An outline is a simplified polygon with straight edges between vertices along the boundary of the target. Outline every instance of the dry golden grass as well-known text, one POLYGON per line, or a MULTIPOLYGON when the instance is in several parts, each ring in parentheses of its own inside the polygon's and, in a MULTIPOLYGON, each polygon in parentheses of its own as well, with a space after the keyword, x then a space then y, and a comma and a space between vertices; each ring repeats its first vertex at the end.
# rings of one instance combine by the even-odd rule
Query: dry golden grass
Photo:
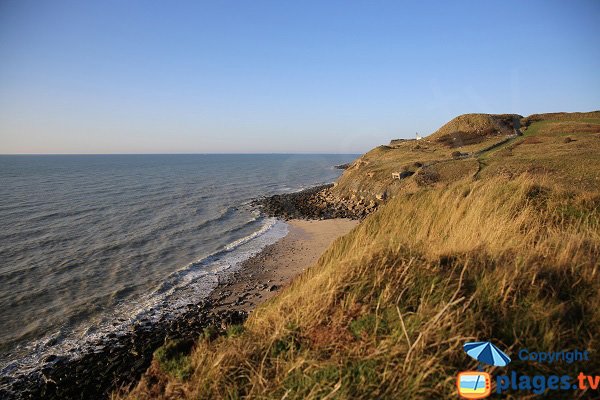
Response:
MULTIPOLYGON (((458 370, 476 367, 460 349, 464 340, 491 339, 508 349, 522 346, 541 349, 597 348, 600 325, 598 269, 600 254, 600 197, 599 193, 568 192, 525 175, 512 182, 498 179, 451 185, 446 188, 397 197, 343 238, 338 239, 311 268, 275 299, 259 308, 248 320, 241 335, 200 341, 189 358, 192 375, 185 381, 166 373, 156 363, 129 398, 284 398, 289 399, 344 398, 447 398, 456 395, 453 383, 458 370)), ((561 365, 551 373, 570 373, 575 366, 561 365)), ((524 373, 528 365, 514 366, 524 373)), ((597 361, 589 369, 600 366, 597 361)))
POLYGON ((427 138, 431 141, 442 144, 447 147, 453 148, 462 147, 483 142, 491 137, 511 135, 519 128, 522 116, 515 114, 504 114, 500 115, 482 114, 465 114, 457 117, 447 123, 427 138))
POLYGON ((537 132, 541 135, 547 134, 548 135, 553 135, 557 134, 562 136, 570 134, 593 133, 600 133, 600 124, 596 123, 586 122, 572 121, 567 122, 551 122, 546 124, 537 132))
MULTIPOLYGON (((423 169, 438 173, 442 173, 443 177, 439 182, 452 182, 472 173, 473 162, 462 162, 462 160, 454 160, 452 154, 454 150, 427 138, 419 141, 408 141, 394 147, 381 146, 374 149, 364 155, 338 179, 336 186, 333 190, 334 194, 341 198, 349 198, 353 195, 362 196, 370 200, 375 199, 377 195, 385 192, 387 197, 392 197, 400 193, 411 191, 416 187, 414 178, 402 180, 392 179, 392 173, 407 170, 418 172, 423 169)), ((474 144, 461 146, 460 151, 466 153, 473 153, 492 145, 503 139, 496 136, 489 136, 474 144)))
POLYGON ((546 121, 550 120, 555 121, 581 121, 596 120, 600 119, 600 111, 594 111, 590 112, 576 112, 568 113, 562 112, 554 113, 534 114, 522 119, 521 120, 521 125, 527 126, 535 122, 546 121))
MULTIPOLYGON (((587 122, 546 119, 534 123, 525 131, 525 135, 502 147, 482 156, 480 160, 485 166, 480 173, 480 177, 485 178, 501 175, 508 177, 513 177, 525 172, 545 176, 557 184, 571 188, 576 187, 583 190, 593 190, 600 187, 600 134, 600 118, 596 120, 587 118, 587 122), (566 137, 570 137, 568 141, 564 141, 566 137)), ((565 114, 572 118, 573 114, 565 114)))
MULTIPOLYGON (((600 186, 598 182, 600 139, 590 132, 569 133, 575 141, 566 143, 551 121, 543 120, 531 123, 526 135, 478 157, 460 160, 436 159, 439 148, 425 141, 420 149, 414 149, 415 142, 401 145, 398 149, 377 148, 363 157, 364 164, 344 175, 348 178, 367 171, 376 173, 370 190, 390 190, 388 185, 396 185, 397 195, 348 234, 335 241, 319 260, 279 295, 256 310, 243 327, 233 327, 227 336, 200 338, 191 354, 180 354, 167 361, 158 356, 137 387, 128 393, 115 394, 113 398, 146 399, 408 399, 457 398, 454 381, 458 371, 476 368, 476 363, 462 352, 462 343, 471 340, 491 340, 510 352, 523 347, 540 350, 599 349, 600 305, 600 186), (419 172, 403 183, 383 181, 390 169, 414 168, 419 172), (422 171, 438 174, 433 184, 416 184, 422 171), (433 163, 429 166, 414 166, 415 161, 433 163)), ((581 364, 533 365, 514 359, 510 368, 524 374, 578 374, 581 364)), ((600 370, 600 357, 595 353, 584 368, 590 372, 600 370)), ((342 179, 337 190, 350 190, 352 183, 342 179)), ((573 392, 556 393, 571 396, 573 392)))

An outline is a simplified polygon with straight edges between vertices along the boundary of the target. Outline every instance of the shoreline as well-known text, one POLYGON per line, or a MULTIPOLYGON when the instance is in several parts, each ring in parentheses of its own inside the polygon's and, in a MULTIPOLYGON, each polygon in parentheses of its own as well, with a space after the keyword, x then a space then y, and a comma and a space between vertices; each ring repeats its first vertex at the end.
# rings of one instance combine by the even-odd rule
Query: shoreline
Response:
POLYGON ((248 313, 265 301, 272 297, 284 287, 289 285, 293 279, 317 261, 320 256, 335 239, 346 234, 357 225, 360 221, 348 219, 337 218, 321 220, 306 220, 294 219, 286 221, 289 228, 288 234, 274 243, 265 247, 257 254, 242 262, 239 268, 223 280, 211 293, 210 298, 215 312, 228 311, 248 313))
POLYGON ((337 219, 305 220, 296 219, 283 221, 288 227, 287 235, 261 249, 258 253, 243 261, 229 274, 220 277, 220 282, 206 297, 190 300, 177 316, 165 316, 156 321, 140 320, 131 325, 128 331, 109 335, 91 343, 78 357, 58 353, 45 356, 37 368, 14 375, 0 376, 0 398, 46 398, 50 399, 67 398, 106 398, 118 388, 135 384, 150 365, 154 351, 167 340, 193 341, 203 329, 211 326, 222 332, 228 325, 243 323, 251 311, 258 305, 277 294, 281 288, 289 285, 294 278, 315 262, 334 239, 345 234, 358 224, 359 220, 337 219))

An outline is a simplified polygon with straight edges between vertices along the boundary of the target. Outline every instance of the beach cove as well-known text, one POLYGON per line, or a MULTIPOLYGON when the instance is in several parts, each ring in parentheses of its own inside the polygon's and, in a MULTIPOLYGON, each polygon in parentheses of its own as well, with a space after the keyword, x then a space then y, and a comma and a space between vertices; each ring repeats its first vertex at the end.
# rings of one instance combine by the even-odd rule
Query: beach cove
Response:
MULTIPOLYGON (((341 173, 332 166, 355 156, 323 155, 126 155, 118 156, 0 156, 6 192, 0 203, 2 247, 0 253, 3 269, 0 273, 3 289, 0 303, 3 332, 0 365, 0 398, 79 397, 82 393, 95 398, 136 380, 149 364, 153 351, 168 340, 192 340, 207 326, 242 323, 250 304, 235 308, 215 305, 217 298, 210 294, 223 282, 233 282, 231 274, 239 270, 242 262, 289 233, 286 243, 297 234, 294 227, 261 211, 258 199, 332 181, 341 173), (29 202, 19 202, 23 196, 29 196, 29 202)), ((263 299, 278 292, 270 286, 282 287, 288 280, 279 279, 263 291, 263 299)), ((262 287, 272 278, 265 277, 265 282, 255 282, 262 287)))
MULTIPOLYGON (((242 324, 256 307, 274 296, 317 260, 327 247, 337 238, 347 233, 359 223, 358 215, 342 207, 342 215, 355 218, 314 219, 323 209, 313 201, 331 184, 289 193, 263 197, 252 202, 252 206, 265 218, 273 220, 269 229, 257 233, 255 240, 271 241, 285 229, 284 236, 267 245, 239 263, 230 271, 216 272, 216 283, 207 296, 193 296, 168 307, 174 310, 166 314, 158 308, 132 321, 121 319, 112 320, 114 331, 97 335, 87 340, 77 348, 77 354, 58 352, 44 355, 38 362, 30 362, 31 366, 0 377, 0 395, 7 398, 86 398, 109 395, 113 391, 133 384, 150 365, 155 350, 166 343, 177 342, 180 349, 190 345, 206 330, 222 335, 229 326, 242 324), (285 213, 276 206, 289 203, 285 213), (294 216, 304 218, 288 219, 290 209, 294 216), (294 206, 300 204, 301 208, 297 211, 294 206)), ((223 256, 214 256, 214 260, 230 260, 225 252, 223 256)), ((332 203, 328 207, 338 207, 332 203)))
POLYGON ((277 242, 264 248, 260 253, 243 262, 241 267, 217 287, 211 295, 217 310, 232 310, 246 312, 250 312, 257 306, 272 297, 279 291, 290 284, 292 280, 317 261, 320 256, 335 239, 347 233, 358 224, 357 220, 339 218, 323 220, 288 220, 289 233, 277 242))
POLYGON ((288 220, 288 234, 243 262, 235 272, 224 277, 207 298, 194 302, 192 298, 183 308, 182 312, 173 318, 164 318, 157 321, 142 320, 133 325, 126 333, 109 335, 81 350, 82 354, 74 359, 59 355, 48 356, 43 361, 43 367, 9 380, 5 378, 1 383, 11 390, 0 393, 8 398, 17 393, 17 398, 96 398, 99 394, 105 396, 116 389, 128 386, 137 381, 142 373, 149 367, 154 351, 167 341, 176 341, 182 346, 191 346, 194 340, 207 329, 222 333, 230 326, 242 324, 255 308, 275 295, 315 262, 327 247, 337 238, 347 233, 358 224, 358 220, 344 219, 322 220, 288 220))

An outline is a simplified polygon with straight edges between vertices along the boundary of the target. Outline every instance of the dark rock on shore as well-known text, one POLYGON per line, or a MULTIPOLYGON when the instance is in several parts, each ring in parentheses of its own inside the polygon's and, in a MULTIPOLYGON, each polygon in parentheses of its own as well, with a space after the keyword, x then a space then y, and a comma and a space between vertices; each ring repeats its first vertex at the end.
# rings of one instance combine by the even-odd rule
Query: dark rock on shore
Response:
MULTIPOLYGON (((177 316, 154 319, 143 318, 127 325, 125 319, 114 322, 115 327, 129 327, 109 334, 88 345, 77 355, 52 354, 43 358, 38 368, 10 376, 0 376, 0 399, 106 399, 117 389, 135 384, 151 364, 153 353, 168 340, 196 340, 204 328, 211 327, 224 331, 227 326, 243 323, 248 314, 241 307, 249 301, 251 287, 234 293, 222 285, 208 299, 197 303, 190 303, 179 307, 177 316), (234 295, 233 301, 226 300, 234 295)), ((339 200, 328 190, 334 185, 324 185, 294 193, 271 196, 254 202, 266 215, 285 219, 318 219, 341 218, 361 219, 377 208, 375 201, 367 203, 365 199, 339 200)), ((281 287, 268 281, 260 283, 260 289, 269 292, 278 291, 281 287)), ((229 279, 233 281, 241 279, 236 271, 229 279)))
POLYGON ((377 208, 378 204, 371 200, 368 204, 365 199, 351 200, 338 199, 331 193, 330 188, 334 186, 331 184, 314 187, 297 192, 271 196, 254 201, 256 206, 257 204, 266 216, 281 218, 286 220, 291 219, 327 219, 338 218, 361 219, 377 208))
POLYGON ((185 306, 182 313, 176 317, 156 320, 143 319, 132 324, 129 330, 119 335, 110 335, 91 344, 76 357, 50 355, 43 359, 42 364, 35 370, 16 376, 0 376, 0 399, 107 399, 112 391, 135 383, 150 365, 154 351, 168 340, 181 340, 186 341, 195 340, 203 329, 210 326, 222 329, 229 325, 243 323, 247 316, 245 312, 237 310, 224 310, 216 312, 211 311, 212 305, 209 300, 185 306))
POLYGON ((353 163, 344 163, 346 164, 335 165, 334 168, 344 170, 349 168, 352 164, 353 163))

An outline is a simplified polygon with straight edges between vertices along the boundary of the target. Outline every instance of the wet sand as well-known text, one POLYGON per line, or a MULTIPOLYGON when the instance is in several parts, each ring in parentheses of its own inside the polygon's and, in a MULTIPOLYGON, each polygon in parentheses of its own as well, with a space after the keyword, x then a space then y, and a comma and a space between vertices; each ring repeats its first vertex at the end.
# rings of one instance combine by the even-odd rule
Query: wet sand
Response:
POLYGON ((314 220, 300 220, 296 219, 288 221, 290 233, 276 243, 266 247, 258 254, 244 262, 238 270, 221 283, 213 292, 212 297, 216 311, 224 309, 244 311, 248 312, 264 301, 273 296, 284 287, 290 284, 293 278, 315 263, 333 240, 345 234, 358 224, 358 220, 342 219, 314 220))

